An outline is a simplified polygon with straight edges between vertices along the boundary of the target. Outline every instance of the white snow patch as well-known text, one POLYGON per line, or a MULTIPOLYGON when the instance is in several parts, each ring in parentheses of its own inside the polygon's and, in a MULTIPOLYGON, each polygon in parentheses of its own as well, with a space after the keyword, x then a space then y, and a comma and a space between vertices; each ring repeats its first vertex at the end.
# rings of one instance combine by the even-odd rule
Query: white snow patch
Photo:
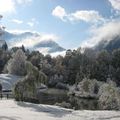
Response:
POLYGON ((3 89, 12 89, 12 88, 16 82, 20 80, 21 78, 22 80, 22 77, 13 75, 11 74, 0 74, 0 82, 2 85, 3 89))
POLYGON ((77 111, 66 109, 60 107, 47 105, 37 104, 28 103, 20 102, 16 102, 12 100, 0 100, 0 108, 3 108, 1 109, 0 110, 0 120, 120 120, 120 111, 85 111, 87 110, 81 111, 77 111))

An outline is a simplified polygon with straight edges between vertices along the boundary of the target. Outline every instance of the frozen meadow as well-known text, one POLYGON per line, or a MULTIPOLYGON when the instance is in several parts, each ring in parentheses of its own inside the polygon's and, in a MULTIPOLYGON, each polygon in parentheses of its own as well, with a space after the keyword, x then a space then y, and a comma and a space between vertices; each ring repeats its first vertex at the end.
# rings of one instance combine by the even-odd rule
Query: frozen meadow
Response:
POLYGON ((66 109, 60 107, 47 105, 27 103, 23 102, 17 102, 13 100, 0 100, 0 120, 120 120, 120 112, 118 111, 86 111, 88 110, 77 111, 66 109))
POLYGON ((3 90, 11 90, 13 88, 15 83, 21 79, 23 78, 21 77, 10 74, 0 74, 0 83, 2 84, 3 90))

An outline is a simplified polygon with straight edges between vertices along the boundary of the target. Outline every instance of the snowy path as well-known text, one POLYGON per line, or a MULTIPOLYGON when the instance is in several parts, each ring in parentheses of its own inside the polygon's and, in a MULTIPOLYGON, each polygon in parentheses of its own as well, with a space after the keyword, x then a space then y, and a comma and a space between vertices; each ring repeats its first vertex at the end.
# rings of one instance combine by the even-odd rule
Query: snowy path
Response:
POLYGON ((120 120, 120 112, 114 111, 75 111, 69 110, 54 106, 44 105, 39 105, 27 103, 16 102, 12 100, 0 100, 0 120, 120 120))

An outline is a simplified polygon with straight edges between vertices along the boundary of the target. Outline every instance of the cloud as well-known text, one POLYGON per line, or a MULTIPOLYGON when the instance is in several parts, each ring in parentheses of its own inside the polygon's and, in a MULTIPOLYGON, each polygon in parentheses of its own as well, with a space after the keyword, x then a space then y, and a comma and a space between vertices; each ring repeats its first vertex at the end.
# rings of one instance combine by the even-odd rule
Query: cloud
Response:
POLYGON ((31 22, 26 23, 31 27, 35 26, 34 25, 34 24, 35 23, 31 22))
POLYGON ((64 17, 68 15, 67 14, 64 8, 60 6, 58 6, 52 11, 52 15, 59 18, 64 21, 65 20, 64 17))
POLYGON ((117 10, 119 10, 120 12, 120 0, 109 0, 109 1, 114 9, 117 10))
POLYGON ((27 4, 32 2, 32 0, 13 0, 18 4, 27 4))
MULTIPOLYGON (((37 48, 34 50, 39 51, 45 55, 47 55, 49 52, 51 48, 47 47, 39 47, 41 48, 37 48)), ((51 56, 53 57, 57 57, 58 55, 65 56, 66 52, 66 50, 63 51, 50 53, 51 56)))
POLYGON ((41 39, 42 41, 49 40, 57 41, 61 38, 54 34, 43 34, 45 33, 41 34, 41 39))
POLYGON ((42 41, 46 41, 50 40, 55 41, 59 40, 59 37, 57 35, 53 34, 38 33, 29 31, 24 31, 20 30, 22 31, 16 30, 14 31, 9 31, 7 32, 11 32, 18 35, 23 33, 26 32, 31 32, 29 33, 33 34, 30 38, 29 36, 23 39, 18 39, 16 42, 16 39, 14 39, 10 40, 9 44, 10 48, 14 47, 15 46, 19 47, 23 45, 27 48, 31 49, 32 48, 38 44, 42 41))
POLYGON ((73 12, 75 13, 70 13, 68 14, 64 8, 60 6, 58 6, 52 11, 52 15, 59 18, 63 21, 70 21, 70 22, 74 21, 78 21, 91 22, 104 21, 104 18, 100 15, 98 11, 92 10, 86 11, 88 10, 80 10, 73 12))
MULTIPOLYGON (((120 38, 120 15, 119 17, 120 13, 119 15, 120 11, 120 0, 108 0, 111 4, 114 10, 115 10, 117 14, 113 14, 116 16, 114 18, 114 15, 111 19, 111 17, 107 19, 102 18, 99 14, 100 13, 94 13, 93 18, 96 16, 97 19, 102 19, 100 20, 105 21, 99 26, 95 26, 93 25, 90 29, 89 34, 90 32, 90 35, 88 39, 83 41, 81 45, 82 48, 89 47, 93 47, 99 44, 99 42, 104 41, 105 41, 106 44, 110 41, 119 36, 120 38)), ((92 21, 91 16, 89 20, 91 19, 92 21)), ((89 14, 88 17, 86 18, 89 18, 89 14)))
POLYGON ((103 20, 103 17, 98 13, 100 12, 92 10, 88 11, 84 10, 85 11, 76 11, 76 12, 71 14, 69 19, 73 20, 74 21, 82 21, 80 20, 87 22, 96 22, 100 20, 103 20))
POLYGON ((27 21, 27 26, 28 24, 31 28, 32 27, 39 24, 39 22, 34 18, 32 18, 28 23, 27 21))
POLYGON ((8 13, 6 14, 11 13, 15 13, 16 11, 16 5, 27 5, 27 4, 32 2, 32 0, 0 0, 0 14, 3 14, 8 13))
MULTIPOLYGON (((32 27, 39 24, 39 22, 34 18, 33 17, 30 21, 26 22, 24 22, 26 24, 30 26, 31 27, 32 27)), ((22 20, 14 19, 11 20, 11 21, 18 24, 22 24, 23 22, 22 20)))
POLYGON ((22 20, 14 19, 11 21, 18 24, 22 24, 24 22, 22 20))
POLYGON ((41 48, 37 48, 34 50, 39 51, 45 55, 47 55, 49 52, 50 48, 48 47, 39 47, 41 48))
MULTIPOLYGON (((20 37, 15 38, 17 37, 11 39, 10 38, 8 42, 7 40, 7 42, 9 46, 9 48, 16 47, 21 47, 22 45, 26 46, 24 47, 30 50, 34 50, 39 51, 43 53, 45 55, 52 52, 49 52, 53 49, 55 48, 53 47, 54 48, 50 47, 49 45, 49 41, 53 41, 57 42, 55 41, 59 40, 59 36, 55 35, 56 34, 51 34, 39 33, 28 31, 16 30, 12 31, 14 30, 10 31, 9 29, 9 31, 7 30, 8 32, 14 34, 16 37, 16 35, 20 37), (49 47, 45 46, 46 47, 39 47, 38 44, 39 46, 41 42, 41 45, 43 41, 44 43, 46 40, 46 45, 47 43, 49 47), (24 35, 23 39, 22 36, 20 35, 24 34, 24 35), (27 36, 25 36, 25 31, 26 33, 27 36), (30 33, 30 37, 29 35, 30 33), (48 44, 47 42, 48 40, 48 44)), ((55 53, 52 55, 55 56, 59 54, 59 52, 55 53)), ((60 53, 62 53, 61 51, 60 53)))
POLYGON ((13 0, 0 0, 0 13, 8 13, 15 12, 15 4, 13 0))
POLYGON ((39 43, 40 37, 35 37, 37 38, 34 37, 30 37, 32 38, 21 39, 23 40, 19 40, 15 41, 17 40, 10 41, 10 48, 15 47, 13 46, 19 47, 23 45, 27 48, 31 48, 35 45, 39 43))
MULTIPOLYGON (((31 31, 26 29, 26 30, 15 29, 13 30, 7 30, 7 32, 9 32, 13 34, 19 34, 17 35, 27 32, 31 32, 31 31)), ((40 33, 36 31, 32 31, 32 33, 34 33, 38 34, 40 33)))
POLYGON ((100 41, 107 40, 109 43, 109 41, 114 39, 116 36, 120 36, 120 21, 118 20, 115 20, 111 21, 102 25, 102 26, 94 28, 92 28, 90 32, 91 32, 92 37, 81 44, 82 47, 93 47, 99 43, 100 41))
POLYGON ((66 51, 61 51, 63 52, 59 52, 51 53, 52 58, 53 57, 58 57, 56 56, 60 55, 64 57, 66 55, 66 51))

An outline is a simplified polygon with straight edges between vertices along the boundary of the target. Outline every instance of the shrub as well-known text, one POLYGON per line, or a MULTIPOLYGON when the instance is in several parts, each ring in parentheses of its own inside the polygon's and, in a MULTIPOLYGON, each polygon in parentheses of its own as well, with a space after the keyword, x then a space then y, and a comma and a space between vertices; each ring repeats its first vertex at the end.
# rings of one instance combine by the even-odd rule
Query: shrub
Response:
POLYGON ((99 90, 99 88, 102 83, 98 81, 95 79, 89 79, 85 78, 81 81, 83 82, 80 82, 77 86, 78 91, 79 91, 83 94, 87 93, 89 95, 97 95, 99 90))
POLYGON ((99 93, 99 108, 105 110, 119 110, 120 108, 120 94, 119 90, 115 85, 111 84, 108 84, 107 83, 103 84, 100 88, 99 93))

